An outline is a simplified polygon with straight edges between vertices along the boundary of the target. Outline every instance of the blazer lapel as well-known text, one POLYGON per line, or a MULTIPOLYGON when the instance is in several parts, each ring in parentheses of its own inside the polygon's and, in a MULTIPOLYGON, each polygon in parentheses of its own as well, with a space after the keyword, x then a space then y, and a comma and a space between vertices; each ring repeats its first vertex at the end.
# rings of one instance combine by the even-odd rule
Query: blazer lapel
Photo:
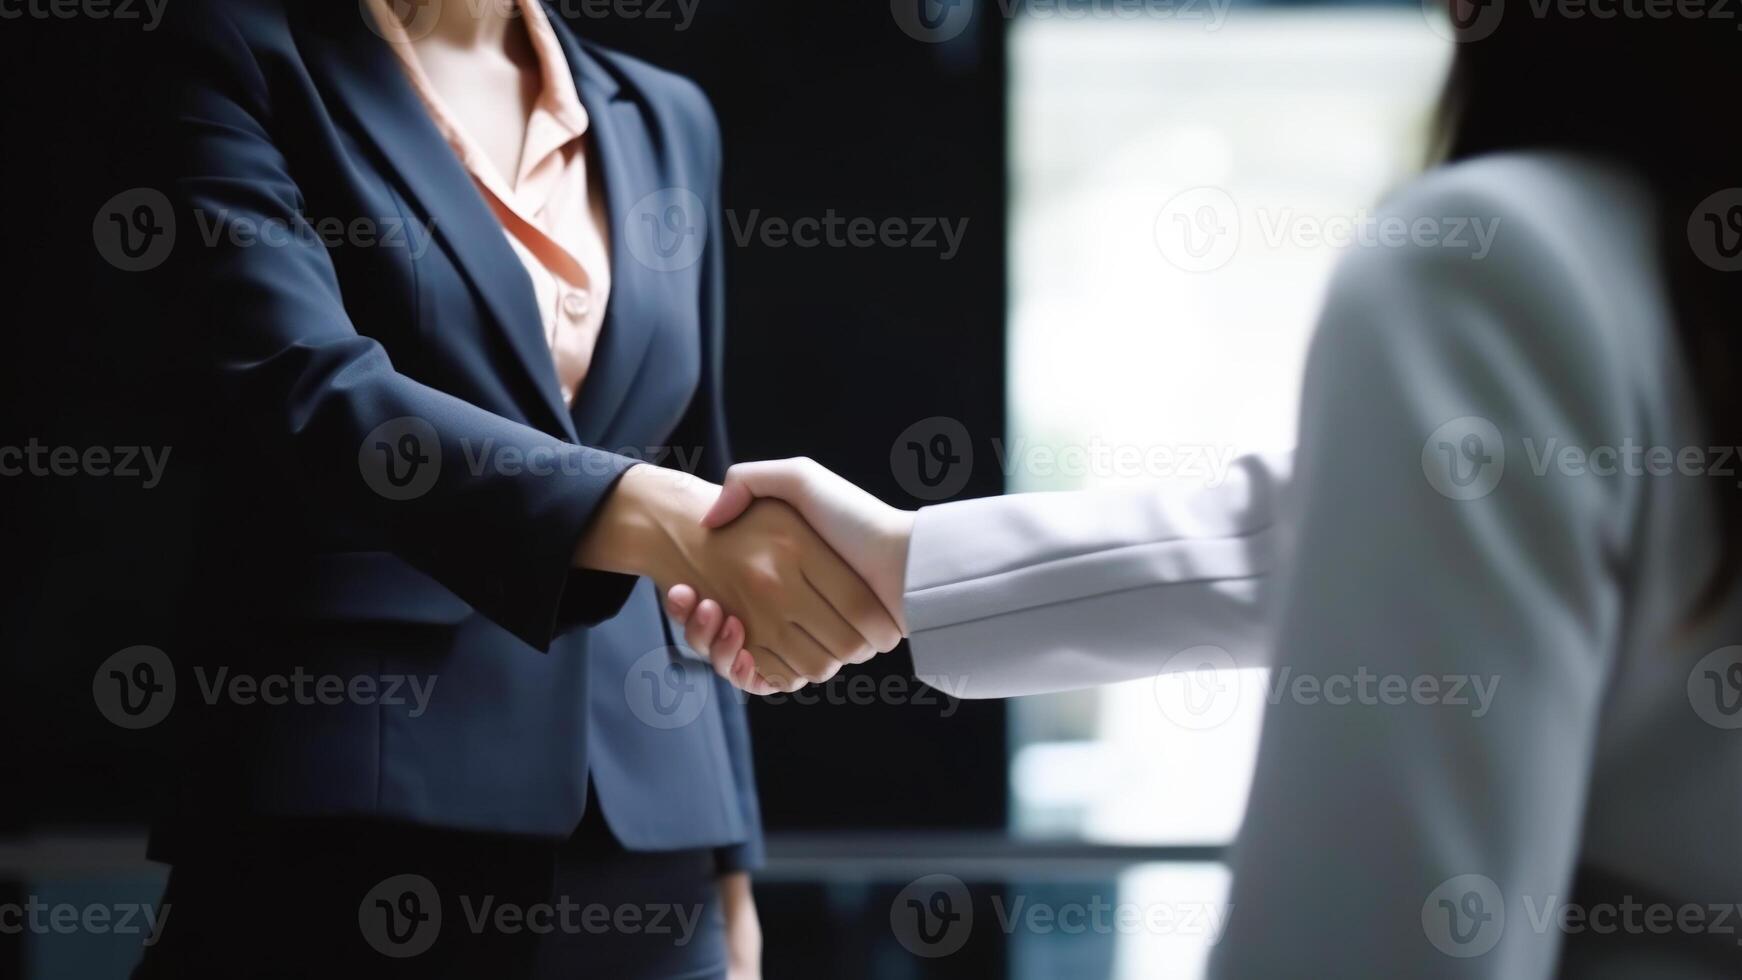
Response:
POLYGON ((386 42, 368 28, 358 3, 321 3, 308 8, 312 28, 322 34, 318 43, 303 44, 305 60, 323 76, 328 94, 342 102, 355 117, 361 131, 388 161, 437 237, 471 283, 514 354, 526 383, 537 396, 529 414, 538 427, 573 442, 578 441, 570 415, 561 395, 530 278, 505 238, 500 224, 466 170, 436 128, 386 42))
POLYGON ((665 285, 628 250, 626 221, 637 201, 658 189, 661 170, 640 104, 625 96, 616 77, 575 39, 567 24, 545 4, 576 79, 579 92, 590 118, 590 147, 599 168, 606 199, 613 281, 604 321, 592 365, 574 403, 573 420, 581 442, 596 445, 608 436, 630 396, 633 384, 648 353, 654 331, 638 306, 638 300, 655 294, 665 285))

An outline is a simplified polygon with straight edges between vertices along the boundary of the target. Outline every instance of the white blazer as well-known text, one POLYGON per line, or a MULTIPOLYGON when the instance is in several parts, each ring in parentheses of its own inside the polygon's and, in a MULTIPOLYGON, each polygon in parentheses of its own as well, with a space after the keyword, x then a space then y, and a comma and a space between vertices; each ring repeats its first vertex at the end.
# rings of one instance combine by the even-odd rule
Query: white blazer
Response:
POLYGON ((1252 798, 1233 857, 1232 913, 1212 969, 1220 977, 1738 977, 1742 968, 1742 647, 1738 602, 1695 622, 1689 608, 1717 558, 1713 479, 1732 489, 1742 468, 1691 476, 1684 449, 1706 447, 1658 269, 1650 201, 1625 175, 1570 157, 1513 154, 1440 169, 1406 187, 1385 209, 1407 219, 1498 221, 1492 253, 1372 246, 1348 256, 1336 277, 1308 359, 1299 449, 1292 460, 1249 457, 1222 486, 1187 495, 1043 494, 958 502, 921 510, 913 537, 905 602, 917 674, 959 697, 1008 697, 1133 679, 1218 661, 1290 672, 1285 694, 1268 707, 1252 798), (1486 712, 1477 707, 1476 684, 1492 687, 1486 712))

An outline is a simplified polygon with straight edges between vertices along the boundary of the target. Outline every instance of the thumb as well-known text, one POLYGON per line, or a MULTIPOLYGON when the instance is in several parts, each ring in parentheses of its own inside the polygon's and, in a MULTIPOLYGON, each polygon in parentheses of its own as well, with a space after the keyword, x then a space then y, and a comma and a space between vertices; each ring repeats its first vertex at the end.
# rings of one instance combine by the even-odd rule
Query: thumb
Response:
POLYGON ((721 493, 701 522, 704 527, 713 528, 724 526, 742 515, 758 497, 784 497, 783 488, 790 486, 788 469, 781 460, 733 465, 726 473, 721 493))
POLYGON ((702 526, 709 528, 716 528, 726 525, 741 515, 755 499, 755 495, 745 483, 729 471, 720 494, 709 510, 702 518, 702 526))

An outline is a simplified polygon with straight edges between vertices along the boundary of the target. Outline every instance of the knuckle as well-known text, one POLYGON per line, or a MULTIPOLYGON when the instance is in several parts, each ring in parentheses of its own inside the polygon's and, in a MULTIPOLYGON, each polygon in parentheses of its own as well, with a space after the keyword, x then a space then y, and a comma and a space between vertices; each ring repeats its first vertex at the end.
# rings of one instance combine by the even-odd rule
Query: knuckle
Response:
POLYGON ((749 570, 745 577, 747 586, 757 595, 766 598, 773 598, 781 595, 783 584, 783 577, 775 569, 759 565, 749 570))

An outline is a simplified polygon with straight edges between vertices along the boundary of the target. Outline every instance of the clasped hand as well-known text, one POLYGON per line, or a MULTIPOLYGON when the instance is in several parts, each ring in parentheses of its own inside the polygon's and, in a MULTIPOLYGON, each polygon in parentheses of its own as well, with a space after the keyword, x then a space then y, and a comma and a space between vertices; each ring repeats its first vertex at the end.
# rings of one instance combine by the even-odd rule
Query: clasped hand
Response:
POLYGON ((706 562, 695 561, 696 575, 665 580, 667 609, 693 650, 707 655, 717 673, 748 693, 766 695, 826 681, 845 663, 858 663, 893 648, 906 631, 902 613, 902 596, 913 513, 892 508, 809 459, 749 463, 733 467, 700 524, 725 547, 757 556, 744 566, 752 573, 745 582, 705 572, 706 562))

